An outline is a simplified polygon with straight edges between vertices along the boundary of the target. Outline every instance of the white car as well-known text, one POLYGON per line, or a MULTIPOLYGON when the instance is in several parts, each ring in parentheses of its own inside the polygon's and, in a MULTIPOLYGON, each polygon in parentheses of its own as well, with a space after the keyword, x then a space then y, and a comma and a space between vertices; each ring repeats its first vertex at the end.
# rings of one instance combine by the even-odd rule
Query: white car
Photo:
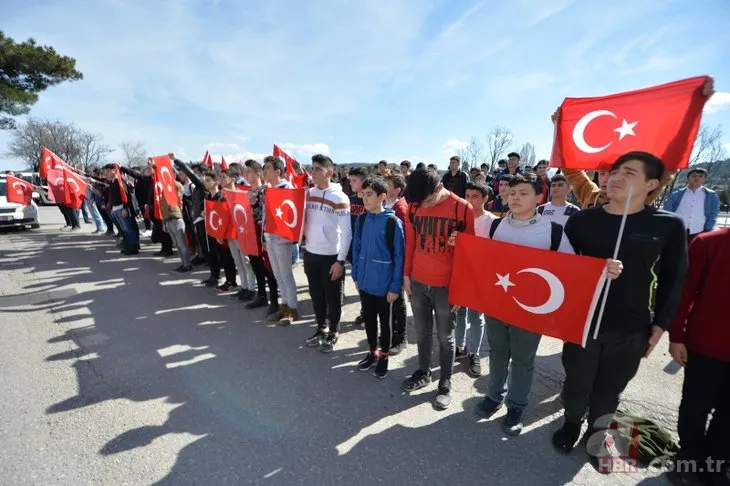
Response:
POLYGON ((25 206, 7 201, 7 182, 5 176, 0 176, 0 228, 9 227, 18 227, 29 226, 34 229, 39 229, 38 214, 38 208, 35 202, 31 201, 31 205, 25 206))

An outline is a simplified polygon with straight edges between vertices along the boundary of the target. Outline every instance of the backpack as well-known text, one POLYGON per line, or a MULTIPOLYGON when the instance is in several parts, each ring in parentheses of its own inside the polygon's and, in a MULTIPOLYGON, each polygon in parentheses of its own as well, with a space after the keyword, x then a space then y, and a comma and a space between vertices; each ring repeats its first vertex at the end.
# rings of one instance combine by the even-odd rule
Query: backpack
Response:
MULTIPOLYGON (((560 245, 562 239, 563 233, 563 228, 560 224, 555 222, 551 222, 551 238, 550 251, 557 251, 560 245)), ((493 221, 490 228, 489 233, 490 240, 492 239, 497 228, 504 218, 500 218, 493 221)))
MULTIPOLYGON (((390 215, 386 223, 386 242, 388 246, 390 253, 391 257, 393 257, 395 249, 395 232, 396 224, 398 217, 394 215, 390 215)), ((362 232, 364 227, 365 219, 367 212, 357 215, 357 223, 359 232, 362 238, 362 232)))
MULTIPOLYGON (((581 210, 573 206, 569 206, 566 209, 564 213, 565 216, 570 216, 580 211, 581 210)), ((542 215, 544 211, 544 206, 540 206, 537 208, 537 212, 542 215)))
MULTIPOLYGON (((466 219, 468 208, 468 203, 467 203, 461 199, 455 204, 454 212, 455 212, 454 216, 457 222, 457 225, 454 231, 463 232, 466 228, 466 219), (460 206, 463 206, 463 217, 459 219, 458 210, 460 206)), ((409 204, 409 208, 408 219, 411 224, 413 224, 415 215, 420 205, 413 204, 409 204)))

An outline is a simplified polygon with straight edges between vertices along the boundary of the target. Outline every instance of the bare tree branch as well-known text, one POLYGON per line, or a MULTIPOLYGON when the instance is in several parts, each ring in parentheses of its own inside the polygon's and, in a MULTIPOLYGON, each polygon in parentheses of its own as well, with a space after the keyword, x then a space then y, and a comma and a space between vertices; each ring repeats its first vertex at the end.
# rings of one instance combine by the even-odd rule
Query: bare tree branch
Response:
POLYGON ((129 167, 134 166, 144 166, 147 160, 146 149, 143 142, 139 141, 124 141, 120 146, 124 159, 124 164, 129 167))
POLYGON ((528 142, 522 145, 519 150, 520 158, 521 163, 525 166, 534 167, 536 162, 536 158, 534 145, 528 142))
POLYGON ((504 156, 512 142, 514 137, 511 131, 504 127, 498 125, 493 128, 487 136, 487 161, 490 165, 490 170, 494 168, 498 160, 504 156))
POLYGON ((479 167, 485 158, 484 146, 476 137, 472 137, 467 145, 458 150, 458 155, 460 156, 462 163, 462 170, 468 171, 470 168, 479 167))

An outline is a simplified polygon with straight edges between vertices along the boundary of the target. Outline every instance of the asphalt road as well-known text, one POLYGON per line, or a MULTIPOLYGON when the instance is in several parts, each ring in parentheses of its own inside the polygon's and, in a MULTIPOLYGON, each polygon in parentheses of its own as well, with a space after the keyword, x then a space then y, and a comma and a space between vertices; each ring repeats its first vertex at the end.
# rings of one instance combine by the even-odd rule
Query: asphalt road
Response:
MULTIPOLYGON (((284 485, 375 484, 665 484, 665 479, 651 472, 603 476, 594 471, 582 450, 566 457, 553 452, 549 436, 562 423, 559 395, 562 376, 559 342, 545 337, 541 343, 525 433, 516 439, 503 436, 500 425, 504 412, 489 422, 479 419, 472 411, 486 387, 488 376, 473 380, 459 364, 454 381, 454 403, 447 412, 435 412, 430 404, 436 385, 412 396, 403 395, 398 385, 416 366, 415 345, 391 360, 391 371, 384 381, 353 369, 364 350, 365 333, 348 325, 335 352, 329 356, 302 346, 313 326, 302 268, 296 269, 304 320, 289 328, 279 328, 264 321, 264 311, 246 311, 238 301, 197 286, 205 271, 182 277, 172 272, 179 260, 152 257, 156 247, 147 243, 138 257, 121 257, 112 238, 91 235, 92 224, 75 234, 58 232, 62 221, 56 208, 41 208, 41 231, 0 232, 0 452, 0 484, 279 484, 284 485)), ((663 341, 625 393, 624 406, 675 429, 683 373, 672 365, 663 341)), ((345 320, 350 321, 357 309, 353 289, 349 286, 345 320)))

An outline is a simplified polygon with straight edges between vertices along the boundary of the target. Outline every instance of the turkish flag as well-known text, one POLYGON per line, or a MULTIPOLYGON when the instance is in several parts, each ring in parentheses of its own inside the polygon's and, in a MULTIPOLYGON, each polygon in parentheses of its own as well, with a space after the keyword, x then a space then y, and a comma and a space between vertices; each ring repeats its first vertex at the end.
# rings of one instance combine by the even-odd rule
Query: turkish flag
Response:
POLYGON ((221 156, 221 170, 228 170, 228 165, 223 156, 221 156))
POLYGON ((20 204, 26 206, 30 205, 32 201, 33 185, 23 179, 8 175, 6 180, 7 184, 6 188, 7 194, 7 201, 13 203, 20 204))
POLYGON ((275 234, 295 243, 300 243, 302 237, 304 225, 305 205, 306 189, 266 188, 264 192, 265 196, 265 233, 275 234))
POLYGON ((294 167, 296 160, 275 144, 273 146, 273 157, 280 157, 286 163, 286 173, 285 178, 296 188, 301 188, 306 187, 306 181, 307 177, 306 172, 299 176, 294 169, 294 167))
POLYGON ((54 169, 52 168, 47 170, 46 178, 48 182, 48 196, 49 200, 58 204, 64 202, 64 174, 62 169, 54 169))
POLYGON ((475 310, 514 326, 539 334, 549 336, 584 346, 604 280, 605 259, 580 256, 501 242, 462 233, 458 233, 456 240, 452 274, 449 289, 449 299, 451 303, 475 310), (484 258, 484 255, 499 255, 498 258, 484 258))
POLYGON ((172 166, 172 162, 168 155, 164 155, 162 156, 154 157, 153 161, 155 173, 155 179, 161 183, 162 193, 168 205, 180 207, 181 205, 178 197, 176 185, 175 173, 172 166))
POLYGON ((206 199, 205 203, 206 233, 210 236, 216 239, 221 240, 236 238, 235 231, 231 224, 231 220, 230 209, 226 201, 214 201, 206 199))
POLYGON ((707 98, 703 93, 703 87, 710 77, 702 76, 643 89, 600 97, 586 98, 566 98, 560 108, 551 158, 551 166, 570 169, 607 170, 619 156, 632 151, 643 151, 651 153, 661 159, 668 170, 675 170, 687 167, 692 150, 699 128, 702 111, 707 98))
POLYGON ((206 151, 201 164, 209 168, 213 168, 214 166, 213 160, 208 151, 206 151))
POLYGON ((44 179, 48 180, 48 171, 51 169, 59 169, 67 165, 65 163, 64 161, 54 153, 44 147, 41 153, 39 168, 39 176, 44 179))
POLYGON ((64 181, 64 204, 69 207, 75 209, 80 209, 84 201, 87 197, 88 184, 75 172, 64 167, 63 169, 64 181))
POLYGON ((153 189, 153 215, 156 220, 162 220, 161 204, 161 200, 163 196, 163 184, 159 181, 154 172, 152 173, 153 189))
POLYGON ((128 196, 125 183, 120 169, 120 165, 118 163, 114 163, 115 169, 115 177, 116 183, 120 192, 120 196, 123 204, 128 204, 128 196))
POLYGON ((256 227, 253 213, 253 209, 248 196, 248 192, 235 190, 224 190, 225 197, 230 209, 231 219, 231 223, 236 233, 239 244, 244 254, 251 256, 259 256, 259 247, 256 232, 256 227))

